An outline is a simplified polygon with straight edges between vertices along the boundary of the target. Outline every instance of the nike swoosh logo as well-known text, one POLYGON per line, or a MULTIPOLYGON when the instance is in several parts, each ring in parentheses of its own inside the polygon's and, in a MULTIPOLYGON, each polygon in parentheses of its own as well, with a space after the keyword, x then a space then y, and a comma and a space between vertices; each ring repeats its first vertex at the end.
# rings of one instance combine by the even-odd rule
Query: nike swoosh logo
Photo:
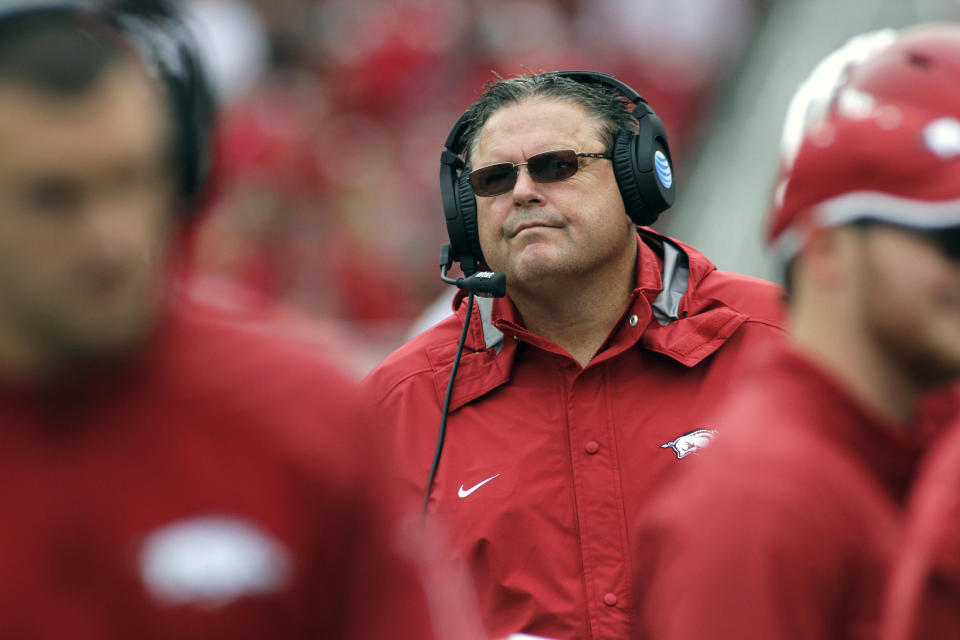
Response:
POLYGON ((458 491, 458 496, 461 498, 466 498, 478 489, 495 478, 499 477, 500 474, 497 474, 486 479, 466 490, 464 488, 462 484, 458 491))

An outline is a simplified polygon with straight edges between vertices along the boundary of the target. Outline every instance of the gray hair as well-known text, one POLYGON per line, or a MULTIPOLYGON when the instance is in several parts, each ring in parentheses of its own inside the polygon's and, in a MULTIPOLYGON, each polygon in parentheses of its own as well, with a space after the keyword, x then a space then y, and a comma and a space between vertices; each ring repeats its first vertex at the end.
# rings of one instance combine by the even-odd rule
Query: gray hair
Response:
POLYGON ((586 84, 552 72, 517 76, 507 79, 498 76, 484 86, 484 93, 467 109, 464 129, 460 139, 465 162, 469 167, 471 157, 475 152, 480 131, 491 116, 501 108, 532 98, 548 98, 568 101, 583 107, 599 124, 601 140, 608 150, 612 149, 615 137, 620 133, 635 133, 638 125, 628 108, 630 104, 617 90, 600 85, 586 84))

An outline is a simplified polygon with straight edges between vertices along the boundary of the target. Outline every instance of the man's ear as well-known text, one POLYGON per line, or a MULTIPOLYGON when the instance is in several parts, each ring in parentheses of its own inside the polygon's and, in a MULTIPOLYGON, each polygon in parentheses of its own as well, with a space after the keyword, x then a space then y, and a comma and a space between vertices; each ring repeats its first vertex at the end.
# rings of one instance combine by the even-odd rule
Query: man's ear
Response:
POLYGON ((798 260, 795 270, 795 278, 805 281, 811 286, 823 289, 834 288, 841 285, 846 279, 853 249, 853 239, 849 229, 842 227, 826 227, 818 226, 808 230, 805 243, 797 255, 798 260))

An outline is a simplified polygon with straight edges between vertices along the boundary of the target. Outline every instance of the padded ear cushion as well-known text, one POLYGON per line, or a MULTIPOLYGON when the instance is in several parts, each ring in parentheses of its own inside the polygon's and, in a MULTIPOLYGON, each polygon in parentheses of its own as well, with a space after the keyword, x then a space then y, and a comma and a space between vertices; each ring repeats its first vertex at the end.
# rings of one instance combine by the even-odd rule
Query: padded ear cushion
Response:
POLYGON ((627 215, 635 224, 645 226, 653 223, 656 219, 658 212, 652 214, 644 201, 641 180, 650 180, 649 175, 645 176, 639 172, 635 159, 637 135, 618 134, 614 141, 613 150, 613 169, 624 204, 627 215))
POLYGON ((472 255, 478 263, 484 262, 479 238, 476 199, 466 175, 460 175, 457 181, 456 188, 457 205, 468 245, 463 251, 457 252, 461 255, 465 254, 472 255))
POLYGON ((653 224, 662 212, 673 206, 676 199, 676 183, 674 179, 668 150, 661 138, 654 136, 649 128, 644 127, 646 121, 642 120, 639 134, 618 135, 614 143, 613 156, 613 167, 627 214, 636 225, 647 226, 653 224))

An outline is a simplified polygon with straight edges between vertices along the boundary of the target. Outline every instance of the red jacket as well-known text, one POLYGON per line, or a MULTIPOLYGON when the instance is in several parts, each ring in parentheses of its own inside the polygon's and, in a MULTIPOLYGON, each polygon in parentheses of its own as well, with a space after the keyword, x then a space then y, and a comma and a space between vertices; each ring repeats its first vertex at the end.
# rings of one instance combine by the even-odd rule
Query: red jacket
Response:
POLYGON ((329 367, 274 340, 246 333, 197 311, 177 311, 143 356, 115 371, 59 389, 15 389, 0 383, 0 638, 181 638, 432 638, 426 604, 413 568, 394 551, 393 517, 385 504, 382 460, 367 431, 370 425, 351 385, 329 367))
MULTIPOLYGON (((661 479, 689 462, 691 446, 709 440, 712 424, 704 420, 751 349, 780 337, 780 288, 766 282, 718 271, 703 255, 678 242, 642 229, 636 287, 624 314, 599 352, 584 369, 556 345, 527 331, 510 299, 484 300, 474 313, 452 398, 446 443, 429 506, 448 523, 453 541, 453 558, 473 573, 487 630, 495 637, 518 631, 556 638, 624 638, 634 609, 628 525, 661 479)), ((365 381, 378 411, 396 426, 390 440, 401 463, 399 482, 409 508, 420 504, 436 444, 441 406, 467 305, 459 304, 456 313, 389 356, 365 381)))
POLYGON ((907 528, 902 549, 895 563, 887 594, 884 635, 884 640, 940 640, 948 638, 960 638, 960 423, 932 443, 911 494, 907 528))
POLYGON ((721 433, 696 466, 674 478, 653 501, 639 522, 634 547, 641 629, 636 637, 660 640, 828 640, 878 638, 883 583, 901 534, 904 501, 921 447, 899 427, 870 413, 828 374, 786 346, 774 344, 765 362, 738 382, 737 389, 713 418, 721 433))

